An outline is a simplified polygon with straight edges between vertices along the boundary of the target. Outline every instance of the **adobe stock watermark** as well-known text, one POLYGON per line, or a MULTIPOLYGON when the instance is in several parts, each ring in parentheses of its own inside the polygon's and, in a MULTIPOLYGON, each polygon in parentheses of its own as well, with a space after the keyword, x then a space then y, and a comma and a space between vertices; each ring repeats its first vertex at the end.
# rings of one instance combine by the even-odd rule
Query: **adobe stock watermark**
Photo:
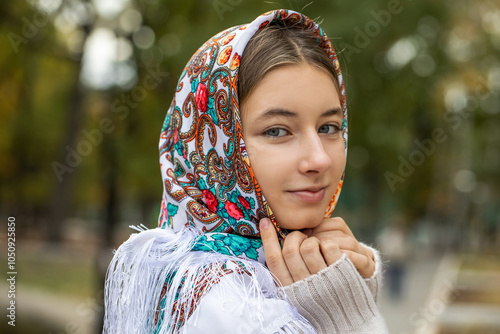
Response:
MULTIPOLYGON (((402 1, 398 0, 388 0, 386 8, 378 11, 372 10, 370 13, 373 18, 373 20, 367 22, 362 30, 359 26, 354 27, 355 36, 353 40, 354 45, 344 42, 340 42, 340 49, 344 59, 347 64, 351 62, 351 56, 354 54, 358 54, 371 43, 371 41, 379 35, 383 28, 387 28, 391 23, 393 16, 400 14, 404 8, 402 1)), ((404 0, 408 2, 413 0, 404 0)))
MULTIPOLYGON (((454 301, 460 294, 460 291, 456 290, 454 284, 448 280, 445 280, 443 289, 439 294, 417 310, 411 314, 408 320, 410 326, 414 328, 411 332, 414 333, 428 333, 430 328, 430 327, 445 310, 447 305, 454 301)), ((407 332, 401 332, 398 334, 410 334, 407 332)))
MULTIPOLYGON (((105 117, 99 121, 99 126, 90 130, 85 129, 81 131, 83 139, 78 142, 75 147, 65 146, 66 154, 64 162, 54 161, 50 164, 59 182, 63 182, 65 173, 72 173, 82 162, 84 157, 88 156, 92 153, 94 148, 102 143, 105 134, 111 133, 116 129, 116 125, 111 118, 105 117)), ((121 120, 124 120, 129 114, 131 109, 136 109, 140 102, 146 99, 148 92, 156 88, 169 74, 169 72, 162 72, 157 63, 156 67, 148 66, 145 68, 148 74, 144 76, 141 85, 137 85, 128 93, 123 93, 111 103, 111 112, 121 120)))
POLYGON ((21 43, 25 45, 39 34, 41 28, 45 27, 50 20, 52 15, 59 6, 61 1, 52 0, 47 6, 48 11, 43 11, 34 13, 30 19, 24 16, 20 19, 23 24, 20 31, 16 32, 9 32, 7 36, 13 49, 16 54, 19 52, 21 43))
POLYGON ((8 291, 7 296, 9 300, 7 310, 7 324, 14 327, 16 326, 16 279, 17 275, 16 260, 16 221, 15 217, 8 217, 7 222, 7 261, 8 259, 7 273, 8 291))
POLYGON ((232 12, 235 8, 235 7, 239 5, 244 1, 242 0, 216 0, 213 2, 213 6, 218 16, 221 21, 224 19, 224 13, 229 12, 227 11, 232 12))
MULTIPOLYGON (((398 183, 404 183, 407 179, 413 175, 417 167, 423 165, 427 158, 434 153, 438 145, 448 141, 449 135, 442 127, 437 127, 432 130, 430 137, 421 141, 417 139, 414 142, 416 147, 411 151, 407 157, 400 155, 398 156, 399 164, 396 172, 386 171, 384 174, 385 179, 392 192, 394 192, 398 183)), ((480 93, 482 86, 477 86, 474 90, 474 95, 467 95, 467 103, 464 109, 458 112, 446 112, 443 116, 444 123, 448 125, 453 132, 459 129, 465 120, 467 120, 479 106, 481 102, 487 98, 490 94, 496 94, 488 89, 486 93, 480 93)), ((483 87, 488 87, 485 83, 483 87)))

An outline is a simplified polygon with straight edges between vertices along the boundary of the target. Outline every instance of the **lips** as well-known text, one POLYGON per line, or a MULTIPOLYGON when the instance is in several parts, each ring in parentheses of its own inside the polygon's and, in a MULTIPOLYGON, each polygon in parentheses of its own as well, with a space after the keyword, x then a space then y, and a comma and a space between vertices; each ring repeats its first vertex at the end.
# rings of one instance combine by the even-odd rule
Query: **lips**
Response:
POLYGON ((325 188, 327 187, 314 187, 312 188, 308 188, 291 191, 288 191, 291 195, 304 202, 309 203, 316 203, 321 202, 324 198, 325 192, 325 188))

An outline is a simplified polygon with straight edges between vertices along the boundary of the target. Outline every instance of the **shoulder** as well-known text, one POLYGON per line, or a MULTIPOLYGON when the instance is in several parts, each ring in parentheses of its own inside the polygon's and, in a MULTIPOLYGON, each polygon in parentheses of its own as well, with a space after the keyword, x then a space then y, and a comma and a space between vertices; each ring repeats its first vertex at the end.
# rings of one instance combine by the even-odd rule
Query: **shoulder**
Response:
POLYGON ((295 307, 288 303, 285 296, 279 289, 272 276, 266 268, 261 268, 251 271, 246 268, 242 269, 237 261, 228 260, 225 264, 226 268, 231 268, 232 272, 228 272, 218 280, 200 300, 195 311, 183 327, 183 334, 200 333, 297 333, 310 333, 315 332, 306 330, 298 331, 285 331, 285 326, 295 326, 288 328, 310 329, 308 324, 298 313, 295 307))

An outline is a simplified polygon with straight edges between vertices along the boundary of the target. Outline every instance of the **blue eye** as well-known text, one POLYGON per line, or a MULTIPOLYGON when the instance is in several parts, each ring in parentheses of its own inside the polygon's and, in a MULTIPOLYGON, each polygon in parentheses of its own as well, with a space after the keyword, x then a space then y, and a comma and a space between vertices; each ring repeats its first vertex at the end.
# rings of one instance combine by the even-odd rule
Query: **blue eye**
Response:
POLYGON ((319 133, 330 134, 334 134, 340 130, 338 126, 329 124, 325 125, 322 125, 318 130, 319 133))
POLYGON ((279 128, 272 128, 270 129, 265 131, 264 134, 271 137, 282 137, 288 134, 288 133, 285 129, 279 128))

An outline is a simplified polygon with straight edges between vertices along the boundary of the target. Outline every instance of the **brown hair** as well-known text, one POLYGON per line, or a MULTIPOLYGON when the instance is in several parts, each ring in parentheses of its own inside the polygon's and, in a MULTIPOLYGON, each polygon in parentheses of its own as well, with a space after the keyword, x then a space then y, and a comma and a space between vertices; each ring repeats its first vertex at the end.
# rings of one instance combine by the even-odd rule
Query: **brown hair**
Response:
POLYGON ((293 64, 307 63, 324 70, 332 76, 338 93, 340 90, 337 75, 334 66, 325 51, 320 47, 316 41, 318 37, 311 31, 295 25, 287 26, 274 24, 270 24, 257 31, 255 35, 250 39, 242 55, 239 69, 238 80, 238 95, 240 106, 245 100, 253 89, 268 72, 282 66, 293 64))

